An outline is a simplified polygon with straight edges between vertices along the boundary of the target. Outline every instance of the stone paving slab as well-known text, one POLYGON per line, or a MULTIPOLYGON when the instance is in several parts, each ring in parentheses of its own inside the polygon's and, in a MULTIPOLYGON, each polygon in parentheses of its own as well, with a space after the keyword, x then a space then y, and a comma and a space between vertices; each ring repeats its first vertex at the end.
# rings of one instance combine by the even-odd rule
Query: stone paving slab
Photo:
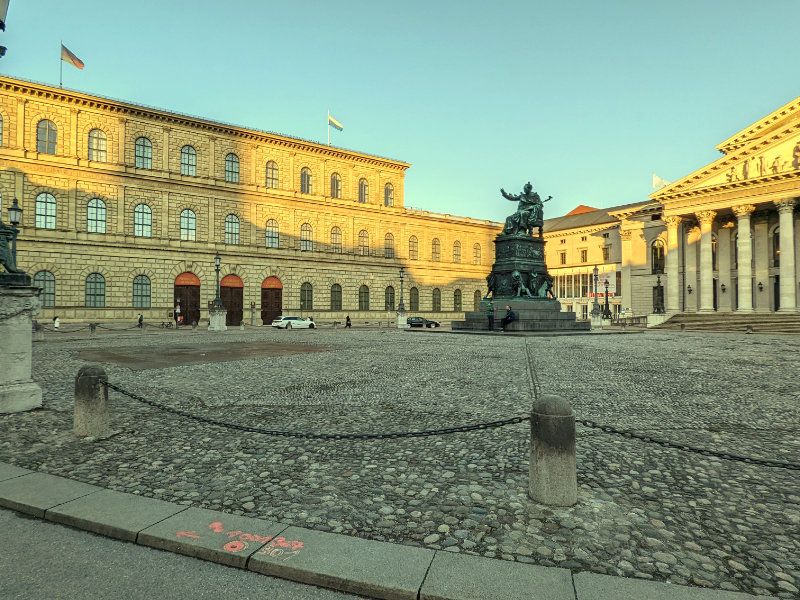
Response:
POLYGON ((638 598, 650 600, 768 600, 773 597, 763 596, 755 596, 744 593, 695 587, 680 586, 666 583, 648 581, 639 579, 626 578, 583 572, 574 575, 573 579, 578 600, 619 600, 625 598, 638 598))
POLYGON ((135 542, 139 532, 161 521, 187 509, 187 507, 159 500, 108 490, 104 490, 66 503, 46 511, 44 519, 123 540, 135 542))
POLYGON ((56 506, 102 490, 103 489, 95 486, 43 473, 33 473, 0 482, 0 506, 42 518, 47 510, 56 506))
POLYGON ((251 556, 248 566, 249 570, 296 581, 386 600, 416 600, 427 571, 436 553, 431 550, 322 532, 296 527, 289 527, 281 536, 251 556))
POLYGON ((0 462, 0 481, 2 481, 22 476, 28 474, 33 473, 32 471, 12 465, 6 463, 0 462))
POLYGON ((240 568, 246 568, 248 557, 288 527, 284 524, 271 522, 203 509, 189 508, 170 517, 140 532, 136 543, 240 568))
POLYGON ((420 592, 419 600, 574 600, 575 596, 573 588, 571 572, 567 569, 531 565, 439 551, 438 550, 420 592))

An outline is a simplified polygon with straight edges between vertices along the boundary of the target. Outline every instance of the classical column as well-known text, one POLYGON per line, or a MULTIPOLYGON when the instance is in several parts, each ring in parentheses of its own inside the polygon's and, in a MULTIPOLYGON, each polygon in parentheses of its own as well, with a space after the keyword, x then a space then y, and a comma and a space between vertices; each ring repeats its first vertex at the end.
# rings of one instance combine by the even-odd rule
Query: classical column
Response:
POLYGON ((678 216, 668 216, 663 218, 667 226, 667 238, 666 271, 667 278, 666 301, 666 313, 676 313, 681 311, 680 298, 680 283, 679 228, 682 219, 678 216))
POLYGON ((621 300, 622 306, 629 309, 633 309, 632 286, 631 268, 632 258, 632 230, 620 230, 619 233, 621 244, 621 279, 622 289, 616 292, 621 295, 621 300))
POLYGON ((737 312, 753 312, 752 281, 752 236, 750 216, 755 209, 755 205, 738 205, 732 209, 737 218, 737 264, 738 298, 737 312))
POLYGON ((712 228, 716 212, 714 211, 702 211, 695 214, 700 222, 700 231, 701 235, 700 246, 700 305, 699 312, 714 312, 713 293, 713 262, 712 239, 712 228))
POLYGON ((795 312, 797 307, 796 296, 796 285, 794 235, 794 221, 793 214, 795 198, 775 202, 779 212, 780 260, 779 264, 780 288, 780 295, 779 312, 795 312))

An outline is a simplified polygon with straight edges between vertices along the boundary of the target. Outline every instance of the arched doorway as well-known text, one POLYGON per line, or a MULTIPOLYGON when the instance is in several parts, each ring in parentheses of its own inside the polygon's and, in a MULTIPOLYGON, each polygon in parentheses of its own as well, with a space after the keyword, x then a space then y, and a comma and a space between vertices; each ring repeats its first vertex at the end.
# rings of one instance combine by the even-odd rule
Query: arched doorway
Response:
POLYGON ((226 325, 233 326, 239 326, 243 319, 243 281, 237 275, 229 274, 224 277, 220 282, 220 296, 223 304, 227 310, 226 321, 226 325))
POLYGON ((262 323, 266 325, 271 324, 274 319, 281 315, 282 309, 282 284, 279 278, 271 276, 263 280, 261 288, 261 315, 262 323))
POLYGON ((176 277, 174 285, 174 305, 180 305, 181 315, 183 324, 190 324, 194 322, 199 322, 200 316, 200 280, 194 273, 188 272, 184 272, 176 277))

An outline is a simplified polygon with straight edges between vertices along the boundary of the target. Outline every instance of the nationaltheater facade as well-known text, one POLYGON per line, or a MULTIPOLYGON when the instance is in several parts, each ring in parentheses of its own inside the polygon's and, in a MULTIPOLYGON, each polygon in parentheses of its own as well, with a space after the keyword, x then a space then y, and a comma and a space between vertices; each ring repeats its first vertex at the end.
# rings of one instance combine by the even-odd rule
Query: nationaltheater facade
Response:
POLYGON ((404 268, 404 305, 410 311, 448 320, 473 309, 485 289, 485 277, 492 263, 497 223, 406 208, 404 200, 404 176, 408 163, 277 134, 241 127, 0 76, 0 201, 3 212, 16 197, 24 211, 18 246, 18 262, 42 289, 43 316, 77 320, 132 320, 141 312, 147 320, 164 321, 178 302, 187 323, 205 318, 216 293, 215 254, 221 257, 221 297, 229 311, 228 324, 251 320, 267 323, 280 313, 311 315, 321 320, 391 319, 400 302, 400 268, 404 268))

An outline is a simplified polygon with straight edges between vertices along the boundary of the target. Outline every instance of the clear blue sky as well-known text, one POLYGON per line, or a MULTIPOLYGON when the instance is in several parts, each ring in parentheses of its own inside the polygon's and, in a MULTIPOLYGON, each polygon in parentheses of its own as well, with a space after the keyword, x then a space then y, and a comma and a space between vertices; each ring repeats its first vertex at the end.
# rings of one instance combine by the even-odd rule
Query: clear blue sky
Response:
POLYGON ((529 178, 542 196, 554 195, 545 216, 558 216, 580 203, 601 207, 646 200, 653 172, 672 181, 717 158, 716 143, 800 94, 797 52, 796 2, 776 0, 760 4, 751 0, 581 1, 354 1, 160 0, 11 0, 6 30, 0 40, 10 50, 0 63, 2 73, 57 85, 60 39, 87 64, 84 72, 64 64, 64 87, 325 142, 327 109, 346 126, 342 133, 333 131, 333 144, 412 162, 406 178, 406 204, 435 211, 500 220, 513 208, 499 196, 499 187, 518 192, 529 178))

